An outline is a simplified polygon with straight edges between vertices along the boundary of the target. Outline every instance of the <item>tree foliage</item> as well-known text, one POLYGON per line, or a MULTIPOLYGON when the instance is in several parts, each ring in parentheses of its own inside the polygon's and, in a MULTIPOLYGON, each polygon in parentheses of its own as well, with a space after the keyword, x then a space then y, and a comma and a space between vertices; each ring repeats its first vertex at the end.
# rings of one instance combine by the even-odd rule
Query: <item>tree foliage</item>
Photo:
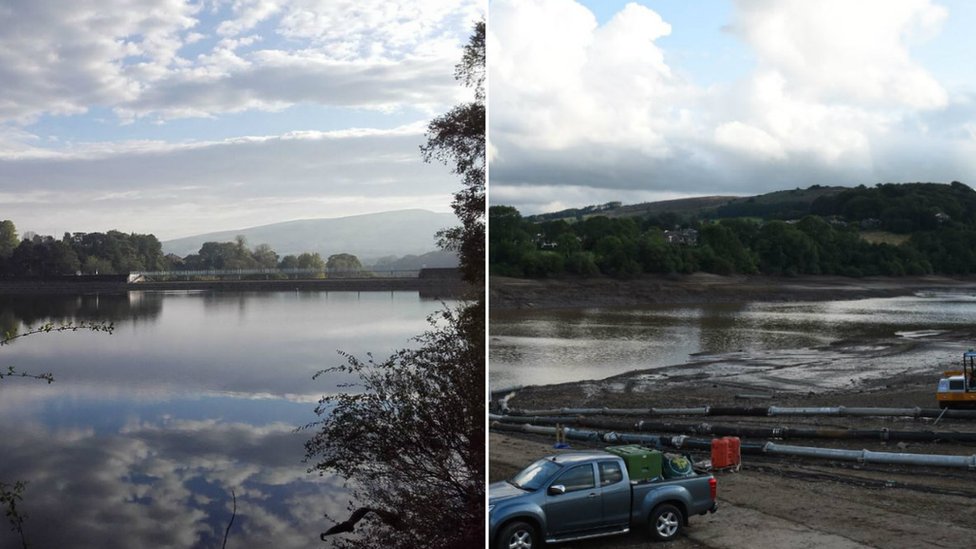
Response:
POLYGON ((473 90, 475 97, 473 101, 457 106, 429 123, 427 131, 427 142, 421 149, 425 161, 436 159, 449 165, 455 173, 462 177, 463 188, 454 194, 453 210, 461 222, 460 226, 440 232, 442 246, 457 251, 460 258, 460 266, 466 279, 476 286, 483 286, 485 271, 484 265, 485 243, 484 219, 485 205, 485 92, 484 88, 485 70, 485 24, 482 20, 475 25, 474 32, 464 50, 462 61, 456 66, 455 77, 473 90))
POLYGON ((944 222, 935 229, 914 232, 902 246, 870 242, 862 237, 859 223, 811 215, 789 221, 736 218, 694 222, 675 232, 673 226, 660 227, 655 219, 610 218, 598 215, 575 223, 546 221, 534 222, 522 218, 516 209, 505 206, 494 206, 489 209, 490 235, 490 270, 493 275, 522 277, 581 276, 608 276, 625 278, 647 273, 689 273, 701 271, 725 275, 734 274, 884 276, 976 273, 976 218, 944 222), (695 236, 691 243, 674 237, 690 230, 695 236))
POLYGON ((475 88, 475 101, 453 109, 430 123, 427 143, 422 149, 424 159, 446 161, 461 178, 463 188, 454 195, 453 208, 462 224, 441 234, 441 244, 458 251, 464 276, 472 289, 463 305, 443 311, 429 319, 431 328, 416 339, 414 348, 402 350, 381 362, 345 355, 346 364, 325 371, 351 373, 359 378, 359 385, 337 395, 324 397, 316 410, 322 419, 310 426, 318 430, 306 445, 306 460, 314 461, 313 470, 336 473, 350 480, 359 510, 348 520, 337 524, 330 532, 348 532, 357 518, 366 517, 356 540, 339 539, 339 547, 482 547, 484 540, 484 393, 484 152, 484 22, 477 24, 455 74, 460 81, 475 88))
MULTIPOLYGON (((447 310, 438 319, 430 318, 432 329, 416 339, 420 347, 400 351, 380 363, 369 356, 365 362, 346 354, 346 364, 319 373, 351 373, 359 377, 362 392, 347 392, 323 398, 315 412, 323 416, 316 434, 306 444, 307 455, 320 457, 313 469, 337 473, 360 484, 360 497, 365 495, 370 507, 392 511, 397 518, 399 529, 382 522, 370 522, 362 533, 373 547, 475 547, 484 541, 481 527, 483 490, 482 481, 474 472, 483 470, 483 453, 474 448, 483 446, 482 408, 476 404, 482 401, 482 373, 471 367, 484 357, 472 355, 480 350, 467 343, 473 334, 463 333, 458 311, 447 310)), ((347 546, 363 546, 361 540, 347 546)))
MULTIPOLYGON (((163 254, 161 244, 154 235, 110 231, 106 233, 67 233, 60 239, 32 234, 20 241, 16 241, 16 230, 12 222, 3 220, 0 224, 0 276, 13 277, 45 277, 80 274, 124 274, 137 271, 194 270, 240 270, 288 268, 309 269, 326 272, 326 261, 317 253, 305 253, 281 257, 267 244, 259 244, 252 249, 242 235, 229 242, 204 242, 198 252, 184 257, 163 254)), ((347 253, 334 254, 335 270, 363 270, 362 265, 355 256, 347 253)))
MULTIPOLYGON (((15 246, 7 257, 0 253, 0 273, 5 276, 22 277, 43 277, 75 274, 80 272, 84 274, 118 274, 132 271, 161 270, 167 267, 169 263, 162 253, 162 246, 155 236, 134 233, 128 234, 117 231, 110 231, 106 233, 65 233, 60 240, 50 236, 28 235, 15 246)), ((1 229, 0 237, 5 237, 1 229)))
POLYGON ((325 264, 326 269, 331 273, 340 273, 359 272, 364 269, 359 259, 354 255, 346 253, 335 254, 330 255, 325 264))
POLYGON ((9 220, 0 221, 0 258, 8 258, 13 252, 19 243, 16 228, 13 222, 9 220))

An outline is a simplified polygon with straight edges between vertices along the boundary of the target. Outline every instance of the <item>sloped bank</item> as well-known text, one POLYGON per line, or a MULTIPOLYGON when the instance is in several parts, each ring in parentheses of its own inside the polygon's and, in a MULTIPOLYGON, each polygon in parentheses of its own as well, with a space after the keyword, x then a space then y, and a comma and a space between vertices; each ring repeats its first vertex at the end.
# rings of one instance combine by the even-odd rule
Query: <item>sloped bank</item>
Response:
POLYGON ((632 279, 591 278, 525 279, 491 276, 489 284, 490 306, 495 309, 602 307, 607 306, 631 306, 662 303, 686 303, 766 301, 808 301, 892 297, 930 291, 976 292, 976 278, 955 278, 939 276, 911 277, 878 277, 850 278, 835 276, 809 276, 781 277, 736 275, 726 276, 697 273, 690 275, 666 276, 644 276, 632 279))

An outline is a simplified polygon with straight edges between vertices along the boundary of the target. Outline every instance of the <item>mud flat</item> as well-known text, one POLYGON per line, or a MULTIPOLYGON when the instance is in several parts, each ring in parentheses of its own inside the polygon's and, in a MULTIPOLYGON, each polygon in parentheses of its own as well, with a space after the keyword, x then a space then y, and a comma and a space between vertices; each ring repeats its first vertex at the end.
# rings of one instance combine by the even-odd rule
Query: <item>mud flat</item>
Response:
POLYGON ((556 308, 639 305, 643 304, 766 301, 809 301, 902 296, 924 291, 976 291, 976 279, 934 276, 920 277, 877 277, 851 278, 832 276, 771 277, 767 276, 724 276, 699 273, 693 275, 669 276, 646 276, 629 280, 602 278, 521 279, 504 277, 489 277, 490 307, 495 310, 529 308, 556 308))
MULTIPOLYGON (((972 547, 976 534, 973 503, 976 499, 976 471, 930 467, 877 465, 816 459, 746 455, 741 471, 719 473, 719 513, 693 518, 683 537, 669 548, 829 547, 848 548, 972 547)), ((506 402, 512 408, 602 407, 623 408, 718 406, 824 406, 935 407, 934 388, 941 371, 954 366, 960 353, 976 343, 975 330, 913 334, 877 340, 841 341, 821 348, 695 356, 686 364, 628 373, 605 379, 519 389, 506 402)), ((975 420, 904 418, 842 417, 701 417, 667 418, 674 421, 763 426, 819 426, 839 428, 976 432, 975 420)), ((492 431, 490 435, 490 481, 502 480, 538 457, 556 452, 548 437, 492 431)), ((788 444, 894 452, 959 455, 976 455, 976 443, 897 443, 880 440, 788 440, 788 444)), ((556 545, 569 548, 647 548, 649 539, 640 531, 627 536, 556 545)), ((575 449, 592 445, 573 441, 575 449)), ((706 454, 691 452, 697 458, 707 458, 706 454)))

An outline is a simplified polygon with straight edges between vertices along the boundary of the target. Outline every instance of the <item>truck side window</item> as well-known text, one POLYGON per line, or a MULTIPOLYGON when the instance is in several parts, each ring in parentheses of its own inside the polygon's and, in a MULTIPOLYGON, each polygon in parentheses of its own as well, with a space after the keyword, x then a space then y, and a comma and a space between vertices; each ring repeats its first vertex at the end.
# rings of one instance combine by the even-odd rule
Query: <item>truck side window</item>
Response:
POLYGON ((623 478, 622 472, 619 463, 612 461, 607 461, 603 462, 599 462, 600 480, 601 486, 606 486, 620 482, 623 478))
POLYGON ((588 464, 576 466, 568 470, 557 479, 553 484, 561 484, 565 486, 566 492, 570 492, 580 490, 591 489, 595 487, 595 479, 592 464, 588 464))

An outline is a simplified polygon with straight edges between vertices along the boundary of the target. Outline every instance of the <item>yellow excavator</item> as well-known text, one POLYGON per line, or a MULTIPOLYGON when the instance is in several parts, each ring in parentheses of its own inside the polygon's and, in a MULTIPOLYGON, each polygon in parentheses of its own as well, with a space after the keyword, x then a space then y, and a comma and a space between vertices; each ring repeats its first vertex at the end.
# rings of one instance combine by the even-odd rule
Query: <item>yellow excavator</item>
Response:
POLYGON ((943 373, 944 377, 939 382, 936 397, 941 408, 958 407, 976 407, 976 352, 971 349, 963 354, 962 370, 948 370, 943 373))

